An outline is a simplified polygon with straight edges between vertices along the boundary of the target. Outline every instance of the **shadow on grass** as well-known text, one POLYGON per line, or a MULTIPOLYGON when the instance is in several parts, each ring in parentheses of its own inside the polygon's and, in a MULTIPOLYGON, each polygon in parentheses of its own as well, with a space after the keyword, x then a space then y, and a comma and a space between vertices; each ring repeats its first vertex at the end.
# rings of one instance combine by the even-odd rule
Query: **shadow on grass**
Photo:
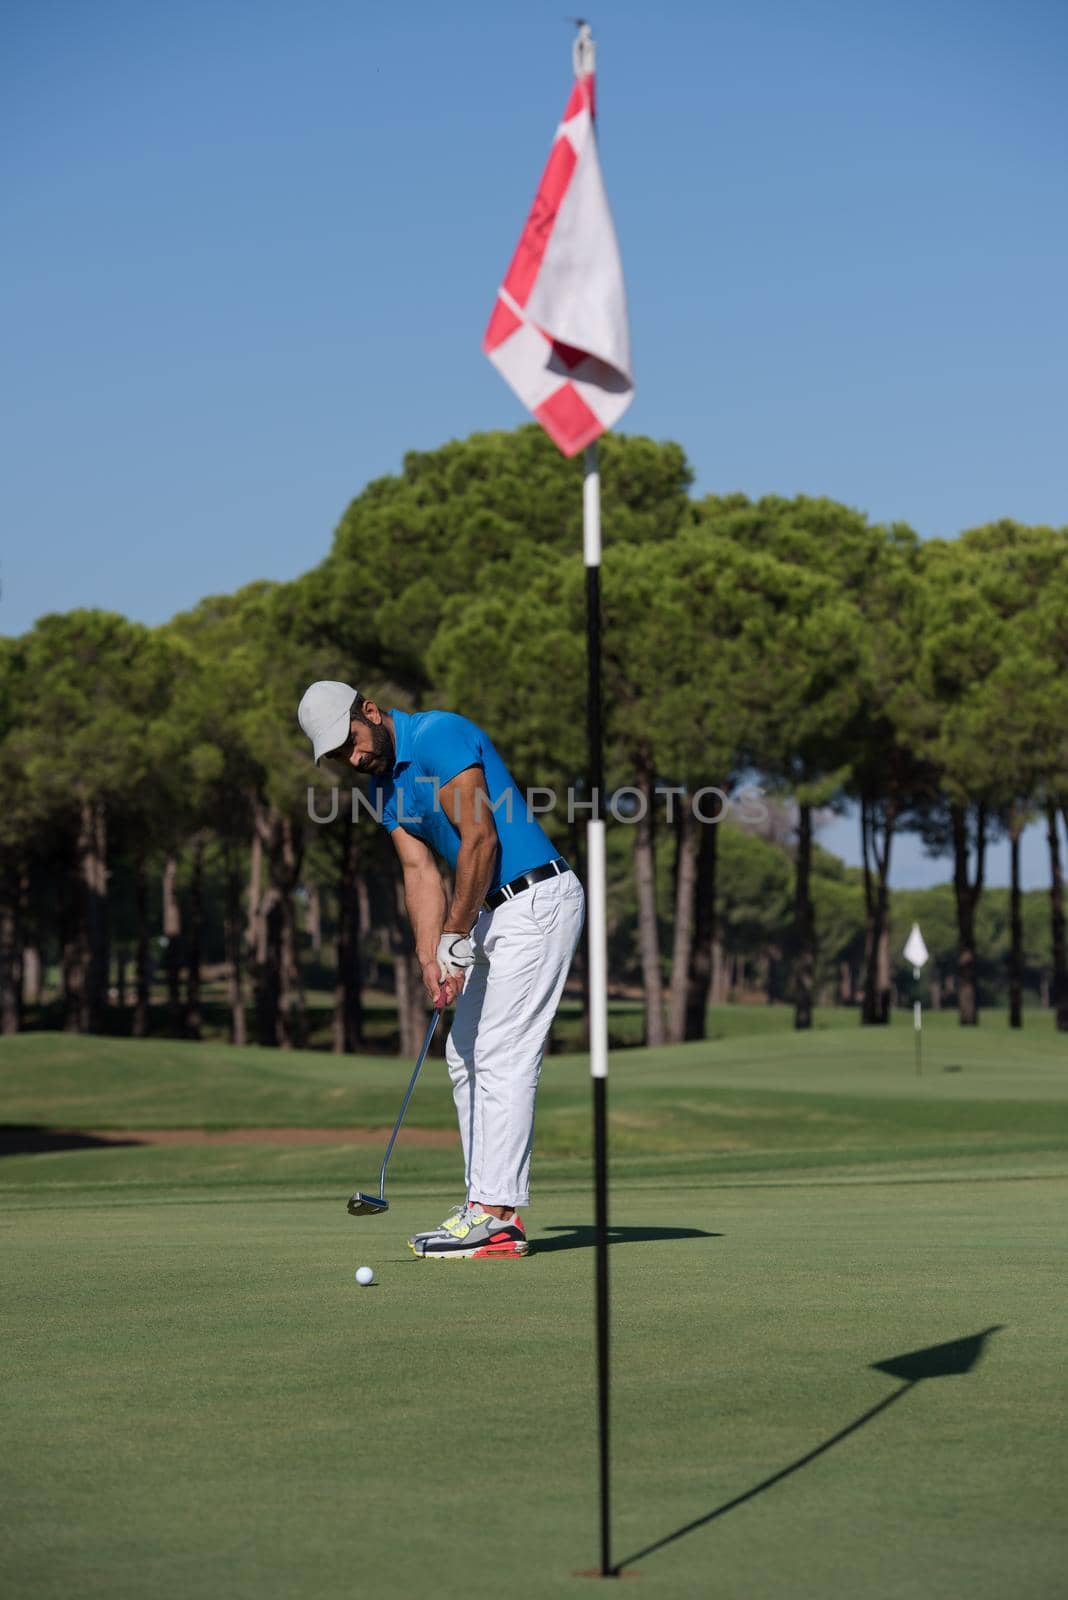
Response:
POLYGON ((861 1429, 923 1381, 937 1377, 960 1376, 970 1373, 981 1357, 986 1340, 1005 1325, 994 1325, 977 1334, 912 1352, 872 1364, 872 1369, 903 1380, 901 1385, 859 1417, 805 1454, 749 1489, 614 1564, 613 1574, 649 1556, 753 1499, 817 1459, 833 1447, 861 1429))
MULTIPOLYGON (((688 1228, 625 1227, 608 1227, 608 1241, 610 1245, 630 1243, 706 1238, 720 1238, 724 1235, 688 1228)), ((542 1254, 554 1251, 574 1249, 592 1249, 596 1243, 596 1229, 591 1225, 566 1225, 550 1228, 551 1232, 560 1233, 561 1237, 548 1239, 538 1235, 533 1242, 533 1253, 542 1254)))
POLYGON ((90 1133, 33 1125, 14 1125, 0 1124, 0 1158, 8 1156, 99 1148, 108 1148, 139 1145, 143 1142, 134 1136, 97 1136, 90 1133))

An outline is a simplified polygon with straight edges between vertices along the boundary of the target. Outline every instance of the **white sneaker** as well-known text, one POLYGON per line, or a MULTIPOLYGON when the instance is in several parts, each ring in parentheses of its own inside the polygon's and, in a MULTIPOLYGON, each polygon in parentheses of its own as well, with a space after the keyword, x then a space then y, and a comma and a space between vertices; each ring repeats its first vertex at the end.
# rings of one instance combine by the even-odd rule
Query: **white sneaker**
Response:
POLYGON ((461 1259, 501 1257, 520 1260, 530 1252, 521 1216, 516 1212, 506 1221, 487 1213, 481 1205, 469 1205, 460 1216, 452 1220, 439 1232, 420 1237, 411 1247, 417 1256, 430 1259, 461 1259))
POLYGON ((418 1233, 408 1238, 407 1244, 417 1255, 422 1252, 416 1247, 423 1241, 443 1234, 450 1238, 452 1228, 463 1218, 469 1207, 470 1202, 466 1200, 453 1208, 445 1219, 435 1228, 418 1233))

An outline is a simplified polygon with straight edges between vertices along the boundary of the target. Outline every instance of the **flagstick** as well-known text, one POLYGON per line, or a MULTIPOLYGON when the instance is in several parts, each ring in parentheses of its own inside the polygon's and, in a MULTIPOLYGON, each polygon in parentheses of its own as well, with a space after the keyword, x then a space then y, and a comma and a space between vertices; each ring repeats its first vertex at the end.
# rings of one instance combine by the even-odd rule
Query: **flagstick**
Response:
POLYGON ((588 918, 588 948, 591 1062, 595 1171, 596 1294, 600 1487, 601 1576, 616 1576, 610 1560, 610 1405, 607 1152, 606 1115, 607 1061, 607 964, 605 826, 602 815, 603 759, 600 623, 600 484, 597 443, 586 447, 583 501, 584 559, 586 570, 588 694, 588 766, 592 808, 587 829, 589 895, 588 918))
POLYGON ((914 1026, 916 1076, 922 1075, 922 1004, 918 992, 921 970, 929 958, 929 953, 923 939, 919 924, 914 922, 903 952, 905 958, 912 965, 915 989, 913 1010, 914 1026))

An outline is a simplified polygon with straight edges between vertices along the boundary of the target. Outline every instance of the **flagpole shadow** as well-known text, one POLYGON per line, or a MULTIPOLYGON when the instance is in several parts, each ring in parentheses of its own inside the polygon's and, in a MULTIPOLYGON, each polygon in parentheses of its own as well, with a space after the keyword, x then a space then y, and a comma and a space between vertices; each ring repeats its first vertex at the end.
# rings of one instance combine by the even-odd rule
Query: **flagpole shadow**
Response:
POLYGON ((34 1124, 0 1124, 0 1158, 17 1155, 50 1153, 75 1150, 99 1149, 138 1146, 144 1143, 135 1133, 124 1135, 104 1135, 34 1124))
MULTIPOLYGON (((676 1240, 722 1238, 722 1234, 693 1228, 640 1226, 636 1227, 608 1226, 608 1245, 676 1240)), ((597 1233, 594 1225, 581 1225, 553 1226, 548 1230, 560 1237, 549 1238, 539 1235, 532 1240, 532 1254, 542 1255, 549 1252, 576 1249, 593 1249, 597 1241, 597 1233)))
POLYGON ((1005 1325, 993 1325, 980 1333, 871 1364, 871 1369, 902 1379, 902 1385, 846 1426, 805 1454, 752 1487, 614 1564, 615 1573, 644 1559, 762 1494, 811 1463, 866 1425, 906 1395, 922 1381, 941 1376, 959 1376, 970 1372, 980 1359, 986 1339, 1005 1325))

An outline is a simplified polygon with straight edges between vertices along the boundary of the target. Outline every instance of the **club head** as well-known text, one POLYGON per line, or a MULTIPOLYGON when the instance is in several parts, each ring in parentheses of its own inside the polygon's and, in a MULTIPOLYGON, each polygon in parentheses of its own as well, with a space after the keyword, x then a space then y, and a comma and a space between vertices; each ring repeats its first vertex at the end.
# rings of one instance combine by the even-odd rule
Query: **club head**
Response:
POLYGON ((368 1195, 358 1191, 350 1197, 347 1206, 348 1213, 354 1216, 381 1214, 389 1209, 389 1202, 383 1197, 368 1195))

